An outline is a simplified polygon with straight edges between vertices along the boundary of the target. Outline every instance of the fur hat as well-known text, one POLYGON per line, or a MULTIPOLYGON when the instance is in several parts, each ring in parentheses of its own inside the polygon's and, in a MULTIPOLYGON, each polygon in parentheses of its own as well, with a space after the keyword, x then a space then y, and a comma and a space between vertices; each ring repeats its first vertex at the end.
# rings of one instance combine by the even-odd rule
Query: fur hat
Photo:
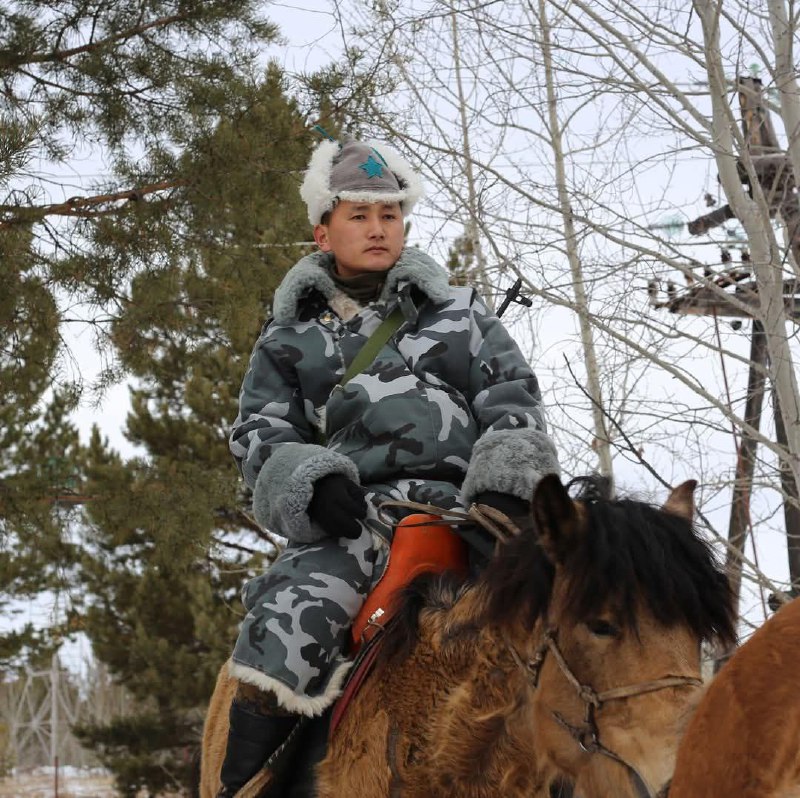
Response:
POLYGON ((420 177, 400 154, 386 144, 375 141, 360 142, 350 139, 342 142, 323 140, 313 153, 300 190, 301 196, 307 205, 309 220, 312 225, 320 224, 323 214, 333 209, 339 200, 359 202, 399 202, 405 215, 409 214, 417 200, 424 194, 420 177))

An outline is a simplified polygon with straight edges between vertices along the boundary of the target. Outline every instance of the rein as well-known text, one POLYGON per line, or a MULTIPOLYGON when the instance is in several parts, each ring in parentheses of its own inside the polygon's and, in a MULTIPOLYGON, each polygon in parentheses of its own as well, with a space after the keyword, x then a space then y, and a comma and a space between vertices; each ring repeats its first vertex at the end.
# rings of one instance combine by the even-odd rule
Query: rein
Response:
POLYGON ((559 668, 584 704, 584 715, 583 724, 579 726, 570 724, 560 713, 553 711, 554 718, 578 744, 581 749, 590 754, 598 753, 617 762, 626 768, 639 798, 656 798, 637 769, 623 758, 602 744, 595 714, 606 702, 634 697, 672 687, 683 686, 701 686, 702 680, 696 677, 682 676, 668 676, 658 679, 615 688, 599 692, 589 685, 581 684, 567 662, 557 643, 557 629, 549 628, 544 633, 542 640, 530 661, 524 662, 510 641, 506 637, 505 642, 515 663, 521 668, 534 689, 538 687, 539 678, 547 653, 551 653, 559 668))
POLYGON ((401 500, 388 500, 381 503, 378 512, 380 520, 394 527, 396 520, 386 517, 384 508, 394 507, 413 510, 422 513, 440 516, 436 521, 424 521, 413 524, 408 524, 407 527, 421 527, 435 525, 459 526, 465 523, 474 523, 485 529, 500 543, 505 543, 520 534, 521 530, 506 514, 489 505, 472 503, 467 512, 458 510, 446 509, 430 504, 401 500))

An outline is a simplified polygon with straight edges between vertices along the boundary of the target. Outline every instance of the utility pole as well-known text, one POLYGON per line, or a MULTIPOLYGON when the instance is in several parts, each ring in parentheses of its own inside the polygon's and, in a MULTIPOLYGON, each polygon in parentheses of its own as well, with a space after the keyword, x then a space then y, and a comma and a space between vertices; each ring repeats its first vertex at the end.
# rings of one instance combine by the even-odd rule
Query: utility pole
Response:
MULTIPOLYGON (((651 305, 678 314, 752 319, 751 347, 745 420, 755 431, 759 429, 765 389, 765 377, 769 361, 764 327, 759 320, 759 286, 745 263, 739 267, 715 275, 707 273, 704 279, 695 281, 684 291, 679 292, 672 285, 665 302, 658 301, 651 290, 651 305)), ((749 159, 769 208, 771 218, 779 214, 786 226, 790 251, 796 263, 800 263, 800 208, 794 176, 788 156, 780 147, 763 97, 761 80, 754 77, 740 77, 737 82, 742 128, 749 159)), ((737 460, 729 527, 726 565, 731 587, 738 601, 740 597, 743 556, 748 529, 751 529, 750 506, 757 442, 746 430, 742 430, 737 447, 737 460)), ((788 464, 782 460, 779 466, 780 472, 792 598, 800 594, 800 504, 798 500, 798 488, 788 464)), ((703 235, 734 217, 731 207, 726 205, 690 222, 687 229, 691 235, 703 235)), ((800 285, 795 279, 783 282, 783 300, 788 318, 800 325, 800 285)), ((777 442, 784 448, 788 442, 775 390, 773 392, 773 413, 775 420, 777 442)), ((738 170, 742 182, 750 186, 750 175, 741 161, 738 170)))
POLYGON ((58 710, 59 698, 59 663, 57 651, 52 654, 51 668, 50 689, 50 707, 51 711, 50 722, 51 733, 50 740, 50 757, 54 772, 54 798, 58 798, 59 792, 59 786, 58 782, 59 772, 58 745, 58 736, 59 714, 58 710))
MULTIPOLYGON (((767 108, 763 99, 761 79, 753 77, 741 77, 738 82, 743 131, 760 186, 769 205, 771 214, 780 215, 787 229, 789 248, 796 264, 800 264, 800 209, 794 175, 788 154, 781 149, 767 108)), ((779 465, 784 499, 783 503, 789 570, 791 584, 790 595, 794 596, 800 594, 800 506, 798 488, 789 464, 782 459, 779 465)), ((777 442, 786 450, 788 441, 777 393, 773 390, 773 414, 775 421, 777 442)), ((794 280, 784 286, 784 298, 789 292, 794 295, 799 287, 794 280)))
MULTIPOLYGON (((738 602, 741 590, 742 556, 745 548, 747 533, 751 526, 750 505, 757 448, 757 440, 746 430, 742 430, 737 447, 737 458, 728 533, 729 546, 726 553, 726 570, 731 588, 738 602)), ((767 360, 766 340, 763 327, 759 321, 753 320, 752 329, 748 386, 744 417, 745 423, 759 431, 765 388, 765 368, 767 360)))

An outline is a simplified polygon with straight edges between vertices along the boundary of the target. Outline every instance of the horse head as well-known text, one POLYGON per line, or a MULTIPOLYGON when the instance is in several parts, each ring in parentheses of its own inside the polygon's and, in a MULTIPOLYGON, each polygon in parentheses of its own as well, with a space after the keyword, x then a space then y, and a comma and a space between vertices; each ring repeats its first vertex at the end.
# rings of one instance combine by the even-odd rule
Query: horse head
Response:
POLYGON ((533 495, 531 524, 502 546, 485 570, 473 581, 439 575, 423 575, 410 584, 389 627, 375 665, 333 740, 319 771, 321 798, 353 793, 368 798, 401 794, 406 798, 457 798, 466 794, 478 798, 653 798, 671 774, 678 740, 699 695, 701 643, 710 638, 733 638, 733 605, 727 581, 706 544, 692 526, 694 482, 677 487, 662 508, 630 500, 611 500, 595 489, 574 501, 557 476, 542 478, 533 495))
POLYGON ((504 547, 481 579, 487 597, 485 622, 503 629, 500 639, 528 681, 530 744, 544 764, 575 782, 574 794, 583 798, 652 798, 669 779, 674 765, 678 742, 701 692, 700 654, 702 641, 714 638, 733 640, 733 605, 727 580, 692 524, 694 482, 686 482, 673 491, 661 509, 633 500, 610 500, 596 496, 574 501, 556 476, 546 477, 539 483, 532 500, 532 527, 504 547))

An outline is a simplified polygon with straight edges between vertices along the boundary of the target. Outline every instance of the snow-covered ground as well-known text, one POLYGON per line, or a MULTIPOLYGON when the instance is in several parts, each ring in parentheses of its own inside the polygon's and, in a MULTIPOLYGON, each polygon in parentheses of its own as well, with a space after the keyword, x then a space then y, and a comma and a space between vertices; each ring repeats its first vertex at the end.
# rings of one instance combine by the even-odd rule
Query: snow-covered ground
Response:
MULTIPOLYGON (((113 786, 113 778, 103 769, 82 769, 66 767, 59 769, 57 798, 119 798, 113 786)), ((57 795, 53 768, 38 768, 32 771, 15 773, 8 777, 0 779, 0 798, 53 798, 57 795)))
MULTIPOLYGON (((80 769, 67 767, 59 769, 57 798, 117 798, 117 794, 113 787, 112 777, 103 769, 80 769)), ((0 780, 0 798, 53 798, 56 794, 56 784, 53 768, 38 768, 32 771, 20 772, 0 780)))

